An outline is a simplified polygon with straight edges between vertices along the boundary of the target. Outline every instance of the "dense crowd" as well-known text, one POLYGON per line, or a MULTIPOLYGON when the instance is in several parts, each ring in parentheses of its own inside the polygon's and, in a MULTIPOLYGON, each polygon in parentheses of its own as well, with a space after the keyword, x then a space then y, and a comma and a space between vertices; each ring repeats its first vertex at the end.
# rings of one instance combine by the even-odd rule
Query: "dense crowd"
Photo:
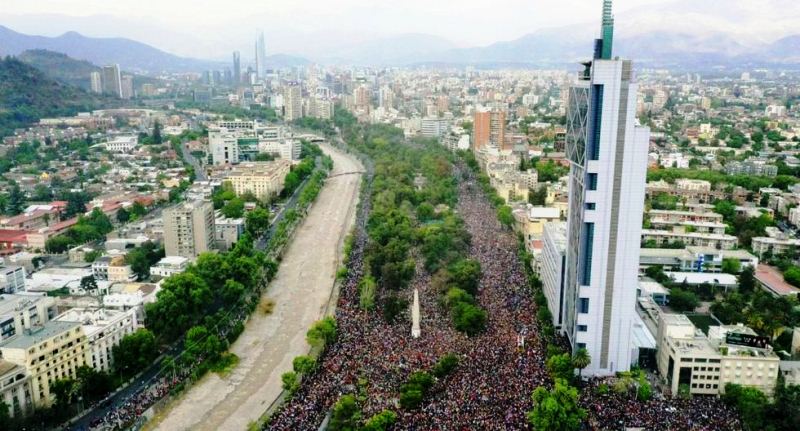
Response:
POLYGON ((643 428, 649 430, 701 431, 722 430, 740 430, 742 426, 737 413, 718 399, 713 397, 696 397, 688 399, 656 397, 646 402, 637 401, 633 394, 621 394, 611 391, 603 393, 597 390, 598 385, 611 382, 598 379, 594 379, 581 392, 581 404, 589 412, 590 424, 593 429, 610 430, 621 430, 627 427, 643 428))
MULTIPOLYGON (((342 288, 337 310, 340 338, 326 353, 317 372, 305 380, 300 390, 271 419, 267 428, 277 430, 313 430, 319 427, 335 402, 345 393, 367 394, 362 406, 364 419, 388 407, 399 414, 394 430, 456 430, 529 429, 525 413, 531 409, 531 393, 538 386, 550 386, 551 382, 545 367, 545 342, 539 338, 535 305, 531 299, 523 265, 518 258, 516 237, 497 222, 494 209, 471 179, 460 184, 458 211, 471 235, 471 257, 480 261, 483 273, 477 298, 488 313, 489 321, 484 334, 471 338, 455 331, 431 284, 430 276, 419 269, 411 286, 404 293, 410 302, 414 289, 419 289, 422 317, 420 338, 412 339, 409 319, 389 325, 376 313, 367 313, 360 308, 357 284, 364 272, 363 256, 366 238, 361 217, 350 263, 350 273, 342 288), (418 410, 408 411, 397 408, 399 389, 411 372, 430 368, 440 356, 452 352, 462 358, 454 373, 437 383, 418 410)), ((717 399, 670 400, 661 398, 640 402, 631 397, 610 392, 602 395, 593 389, 594 381, 581 392, 581 404, 587 411, 589 429, 617 430, 633 427, 664 430, 735 430, 741 428, 737 415, 717 399)))
POLYGON ((367 313, 360 308, 357 284, 364 271, 363 253, 366 241, 361 220, 350 262, 350 274, 341 290, 337 313, 340 337, 324 356, 318 372, 306 380, 300 390, 270 421, 269 429, 317 429, 331 406, 344 394, 366 390, 366 401, 362 407, 365 418, 387 408, 400 412, 396 429, 526 429, 525 413, 530 407, 530 393, 548 380, 543 361, 544 354, 534 317, 536 313, 527 285, 526 275, 516 253, 517 245, 515 237, 498 223, 492 208, 474 183, 466 182, 460 186, 458 211, 472 237, 470 255, 481 263, 483 275, 477 298, 488 313, 488 325, 484 334, 470 338, 454 330, 445 309, 438 302, 440 293, 432 288, 429 275, 419 268, 410 288, 403 293, 410 302, 414 289, 419 289, 422 337, 415 339, 411 337, 411 327, 408 317, 395 324, 388 324, 376 313, 367 313), (438 358, 448 353, 455 353, 462 359, 455 372, 436 384, 418 411, 398 411, 396 403, 400 386, 411 372, 430 368, 438 358))

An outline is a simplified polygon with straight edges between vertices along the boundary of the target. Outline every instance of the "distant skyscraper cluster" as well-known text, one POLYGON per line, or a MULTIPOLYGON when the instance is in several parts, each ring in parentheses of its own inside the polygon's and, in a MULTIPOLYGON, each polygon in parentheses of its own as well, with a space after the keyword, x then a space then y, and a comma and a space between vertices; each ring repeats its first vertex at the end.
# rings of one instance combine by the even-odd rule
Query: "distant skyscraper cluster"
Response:
POLYGON ((98 94, 104 94, 125 99, 130 99, 134 97, 134 89, 133 76, 129 75, 121 75, 120 69, 118 64, 103 66, 100 71, 94 71, 90 73, 90 87, 92 92, 98 94))

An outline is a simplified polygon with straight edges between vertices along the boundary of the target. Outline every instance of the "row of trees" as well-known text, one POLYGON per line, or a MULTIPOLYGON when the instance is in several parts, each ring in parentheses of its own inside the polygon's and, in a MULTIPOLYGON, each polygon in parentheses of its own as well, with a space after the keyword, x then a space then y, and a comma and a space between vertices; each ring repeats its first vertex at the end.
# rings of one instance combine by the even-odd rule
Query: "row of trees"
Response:
POLYGON ((434 140, 422 139, 406 142, 401 129, 384 125, 359 126, 349 113, 337 110, 336 121, 349 145, 374 161, 375 171, 371 191, 372 208, 367 221, 368 241, 365 258, 367 272, 359 285, 362 307, 370 310, 380 304, 386 321, 393 322, 407 310, 408 304, 399 294, 412 280, 417 270, 418 260, 437 281, 437 287, 457 329, 472 336, 484 330, 486 315, 474 299, 480 274, 480 264, 467 260, 470 238, 461 219, 452 211, 458 196, 454 158, 434 140), (460 294, 448 296, 450 289, 460 289, 460 294))

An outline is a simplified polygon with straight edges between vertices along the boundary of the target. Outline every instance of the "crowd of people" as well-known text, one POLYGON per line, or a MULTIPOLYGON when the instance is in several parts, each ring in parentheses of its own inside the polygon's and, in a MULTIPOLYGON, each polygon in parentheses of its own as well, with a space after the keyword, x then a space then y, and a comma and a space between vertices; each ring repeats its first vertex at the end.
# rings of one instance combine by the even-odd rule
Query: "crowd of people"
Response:
POLYGON ((689 431, 738 430, 742 428, 737 412, 714 397, 696 397, 689 399, 656 397, 644 402, 637 400, 634 393, 616 393, 612 391, 599 391, 598 387, 603 384, 611 384, 608 379, 593 379, 581 391, 581 404, 589 414, 589 423, 593 429, 608 430, 621 430, 627 427, 651 430, 689 431))
MULTIPOLYGON (((364 419, 387 408, 399 414, 394 430, 530 429, 525 413, 532 409, 531 394, 536 387, 553 385, 545 367, 546 343, 539 335, 536 312, 523 264, 518 258, 516 237, 496 220, 494 209, 471 178, 460 184, 458 210, 471 237, 470 256, 480 262, 483 273, 477 298, 488 313, 487 329, 483 334, 470 338, 455 331, 428 274, 419 269, 411 286, 404 293, 410 302, 414 289, 419 290, 422 337, 412 339, 409 319, 388 325, 377 313, 364 311, 359 307, 358 283, 364 272, 363 252, 366 242, 362 216, 350 263, 349 276, 342 287, 336 315, 339 328, 339 338, 322 357, 318 371, 304 380, 302 387, 270 420, 268 430, 313 430, 318 428, 339 398, 346 393, 365 394, 361 407, 364 419), (437 382, 418 410, 404 410, 398 407, 399 390, 411 372, 430 369, 440 356, 453 352, 460 357, 460 364, 452 374, 437 382)), ((742 428, 736 413, 716 399, 700 398, 686 400, 657 398, 643 403, 630 396, 610 392, 601 394, 593 389, 594 381, 581 391, 580 405, 589 413, 586 424, 590 429, 619 430, 631 427, 665 430, 734 430, 742 428)))
POLYGON ((483 274, 477 298, 488 314, 487 329, 483 334, 470 338, 454 330, 446 309, 439 304, 440 293, 433 288, 429 274, 419 269, 410 287, 402 292, 410 302, 414 289, 419 290, 422 336, 412 339, 410 321, 407 317, 394 324, 387 324, 378 312, 366 312, 360 308, 357 284, 364 272, 363 251, 367 241, 361 218, 350 261, 349 276, 342 287, 336 313, 339 337, 326 353, 317 372, 305 380, 301 388, 270 420, 269 429, 317 429, 332 406, 343 394, 364 391, 368 395, 362 406, 364 418, 388 408, 396 411, 400 417, 394 429, 522 429, 527 428, 525 414, 530 408, 530 396, 535 387, 545 384, 548 379, 543 360, 544 351, 538 336, 535 307, 528 289, 524 268, 518 258, 516 238, 496 221, 495 212, 474 182, 464 182, 460 187, 458 210, 471 237, 470 257, 480 262, 483 274), (453 373, 435 385, 418 410, 406 411, 396 407, 400 387, 411 372, 430 369, 441 356, 452 352, 461 358, 460 364, 453 373), (520 338, 524 339, 524 347, 520 347, 520 338))

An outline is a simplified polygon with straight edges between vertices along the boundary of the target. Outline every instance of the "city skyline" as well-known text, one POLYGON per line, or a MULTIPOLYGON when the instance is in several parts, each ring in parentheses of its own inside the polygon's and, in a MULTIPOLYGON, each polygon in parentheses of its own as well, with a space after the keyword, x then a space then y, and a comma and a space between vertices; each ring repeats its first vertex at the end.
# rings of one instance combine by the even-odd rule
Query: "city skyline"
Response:
MULTIPOLYGON (((240 8, 209 5, 201 14, 192 14, 192 20, 184 19, 180 13, 149 13, 144 11, 168 11, 185 7, 181 2, 153 5, 126 2, 23 2, 12 0, 0 14, 0 23, 19 31, 52 36, 75 30, 95 37, 128 37, 180 55, 215 59, 228 58, 232 50, 251 53, 253 30, 264 27, 273 53, 316 56, 334 48, 344 49, 380 39, 410 34, 431 35, 456 48, 482 46, 515 39, 541 30, 581 25, 592 22, 592 0, 567 0, 568 5, 550 0, 533 2, 506 0, 488 10, 473 0, 460 4, 458 10, 446 5, 431 5, 416 1, 399 8, 380 2, 367 4, 360 0, 338 2, 332 6, 309 0, 287 4, 272 4, 265 8, 249 1, 239 2, 240 8), (302 40, 315 40, 316 44, 307 44, 302 40)), ((721 34, 737 35, 745 41, 764 43, 795 33, 800 16, 800 4, 784 0, 772 0, 754 5, 743 0, 725 2, 725 8, 718 7, 721 0, 697 3, 684 0, 623 0, 614 6, 618 16, 630 18, 617 29, 623 37, 650 31, 670 31, 689 34, 721 34)))

